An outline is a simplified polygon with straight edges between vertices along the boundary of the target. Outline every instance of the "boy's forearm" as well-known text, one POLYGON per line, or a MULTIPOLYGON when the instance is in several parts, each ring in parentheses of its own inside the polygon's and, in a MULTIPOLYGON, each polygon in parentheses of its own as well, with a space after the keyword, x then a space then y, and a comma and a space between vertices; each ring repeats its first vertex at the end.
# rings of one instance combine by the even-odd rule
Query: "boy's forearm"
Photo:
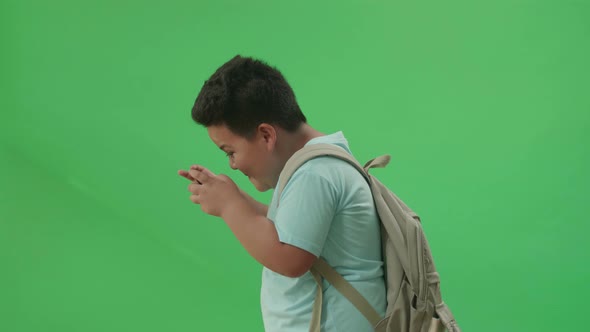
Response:
POLYGON ((257 213, 266 216, 268 211, 268 205, 262 203, 256 200, 248 194, 242 190, 240 189, 241 194, 246 198, 249 203, 250 204, 254 207, 257 213))
POLYGON ((230 203, 222 214, 221 217, 226 223, 248 253, 260 263, 270 269, 278 273, 286 275, 290 275, 293 268, 291 262, 284 257, 285 252, 284 245, 280 241, 274 224, 263 215, 257 212, 254 206, 246 199, 230 203))

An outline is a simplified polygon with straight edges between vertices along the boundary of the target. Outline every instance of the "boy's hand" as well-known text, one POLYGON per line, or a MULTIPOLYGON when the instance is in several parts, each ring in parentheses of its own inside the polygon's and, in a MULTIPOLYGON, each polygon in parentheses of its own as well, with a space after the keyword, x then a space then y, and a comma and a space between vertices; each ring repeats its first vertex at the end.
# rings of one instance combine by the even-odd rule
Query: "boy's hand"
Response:
POLYGON ((228 177, 224 175, 216 175, 202 166, 198 165, 194 165, 187 171, 181 170, 177 173, 193 182, 189 185, 188 189, 191 193, 190 199, 196 204, 201 205, 201 209, 206 213, 220 218, 224 210, 237 200, 243 200, 244 198, 236 184, 228 177))

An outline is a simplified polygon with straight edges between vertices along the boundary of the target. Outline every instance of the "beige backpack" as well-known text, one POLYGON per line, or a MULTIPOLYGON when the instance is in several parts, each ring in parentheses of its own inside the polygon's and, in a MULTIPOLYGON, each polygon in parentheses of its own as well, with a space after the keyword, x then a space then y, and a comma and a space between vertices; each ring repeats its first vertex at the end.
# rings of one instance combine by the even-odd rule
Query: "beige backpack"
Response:
POLYGON ((312 144, 298 151, 289 159, 281 173, 281 180, 278 186, 278 198, 294 172, 308 160, 322 156, 329 156, 345 160, 357 168, 369 183, 381 222, 382 245, 387 293, 387 306, 385 318, 381 317, 362 295, 321 257, 314 263, 311 272, 318 285, 309 332, 320 332, 322 301, 322 290, 321 277, 323 277, 353 304, 368 320, 377 332, 437 332, 441 331, 460 332, 460 329, 447 305, 442 301, 439 276, 436 271, 430 249, 422 229, 419 217, 392 192, 368 172, 372 167, 384 167, 390 162, 390 156, 386 155, 371 160, 363 167, 349 154, 343 149, 331 144, 312 144))

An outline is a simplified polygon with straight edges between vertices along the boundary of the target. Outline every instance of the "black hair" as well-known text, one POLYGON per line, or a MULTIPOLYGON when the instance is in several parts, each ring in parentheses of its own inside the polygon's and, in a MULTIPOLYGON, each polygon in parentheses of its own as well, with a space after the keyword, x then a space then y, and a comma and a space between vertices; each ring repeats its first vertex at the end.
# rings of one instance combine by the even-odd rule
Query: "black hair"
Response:
POLYGON ((237 55, 217 69, 215 73, 206 81, 197 97, 191 112, 192 118, 195 122, 206 127, 214 125, 225 125, 234 133, 249 139, 261 123, 275 124, 290 132, 297 130, 301 124, 308 122, 298 104, 292 89, 278 69, 272 67, 260 60, 237 55))

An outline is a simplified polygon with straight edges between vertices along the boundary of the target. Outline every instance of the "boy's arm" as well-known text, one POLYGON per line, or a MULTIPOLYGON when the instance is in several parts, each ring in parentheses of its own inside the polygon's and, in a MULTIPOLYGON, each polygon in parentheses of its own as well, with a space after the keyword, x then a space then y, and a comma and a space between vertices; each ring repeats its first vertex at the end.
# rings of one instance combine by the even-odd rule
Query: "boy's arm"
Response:
MULTIPOLYGON (((242 190, 238 188, 242 199, 236 199, 227 203, 220 216, 228 225, 234 234, 251 256, 263 265, 277 273, 290 277, 299 277, 308 271, 316 259, 314 255, 302 249, 280 242, 273 222, 266 218, 268 206, 255 200, 242 190)), ((193 182, 197 181, 186 170, 179 170, 178 174, 193 182)))
POLYGON ((262 203, 256 200, 240 188, 240 192, 255 209, 257 213, 266 216, 268 211, 268 205, 262 203))
POLYGON ((270 220, 266 218, 266 206, 254 200, 258 205, 252 204, 251 200, 246 199, 242 200, 236 200, 228 204, 222 213, 221 217, 230 228, 236 237, 252 257, 269 269, 275 272, 288 277, 299 277, 308 271, 316 260, 316 256, 304 250, 294 246, 280 242, 275 226, 270 220), (263 209, 261 205, 264 206, 264 213, 261 213, 263 209))

